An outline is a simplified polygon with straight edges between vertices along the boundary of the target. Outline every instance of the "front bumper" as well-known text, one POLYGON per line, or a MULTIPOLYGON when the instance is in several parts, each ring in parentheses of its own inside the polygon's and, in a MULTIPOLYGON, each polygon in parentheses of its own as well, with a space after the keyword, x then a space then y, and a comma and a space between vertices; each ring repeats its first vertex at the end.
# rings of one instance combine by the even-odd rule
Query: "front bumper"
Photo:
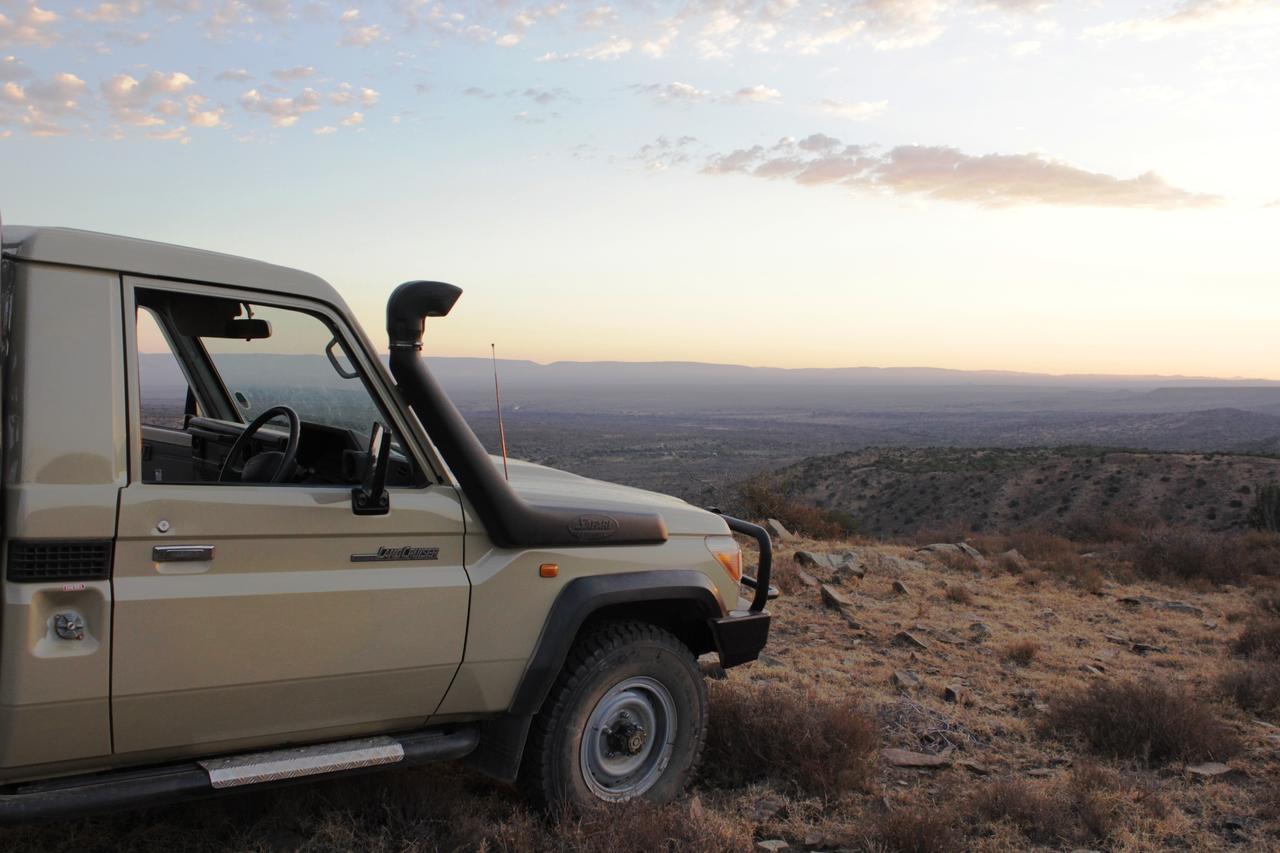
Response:
POLYGON ((734 610, 724 617, 708 620, 722 667, 727 668, 756 660, 767 642, 771 616, 764 608, 771 595, 772 544, 768 533, 760 526, 726 515, 721 515, 732 532, 754 537, 759 547, 759 560, 755 577, 743 576, 743 584, 755 591, 748 607, 734 610))
POLYGON ((771 616, 767 611, 735 610, 725 617, 708 620, 722 667, 728 668, 756 660, 767 642, 771 616))

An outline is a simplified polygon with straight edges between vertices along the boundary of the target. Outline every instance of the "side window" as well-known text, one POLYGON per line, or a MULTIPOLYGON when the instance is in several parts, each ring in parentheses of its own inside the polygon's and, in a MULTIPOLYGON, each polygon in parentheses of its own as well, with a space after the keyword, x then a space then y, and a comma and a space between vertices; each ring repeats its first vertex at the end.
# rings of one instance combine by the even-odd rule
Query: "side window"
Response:
POLYGON ((151 309, 139 307, 137 315, 138 367, 139 375, 140 419, 142 424, 173 429, 183 429, 189 390, 187 381, 151 309))
POLYGON ((279 485, 339 486, 349 488, 364 481, 375 424, 392 436, 387 485, 422 486, 428 481, 395 433, 370 380, 345 348, 342 334, 322 313, 206 292, 138 288, 136 294, 142 473, 143 482, 188 483, 253 483, 279 485), (249 434, 244 435, 249 423, 270 410, 283 408, 249 434), (297 416, 299 433, 292 435, 286 412, 297 416))

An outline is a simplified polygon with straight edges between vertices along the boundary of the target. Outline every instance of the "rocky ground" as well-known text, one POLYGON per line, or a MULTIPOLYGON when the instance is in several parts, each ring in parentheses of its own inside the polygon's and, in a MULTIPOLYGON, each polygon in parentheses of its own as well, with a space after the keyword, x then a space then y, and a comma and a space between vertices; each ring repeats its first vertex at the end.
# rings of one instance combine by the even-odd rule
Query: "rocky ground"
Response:
POLYGON ((0 848, 18 850, 580 850, 825 850, 900 851, 1280 849, 1280 718, 1246 713, 1222 695, 1219 677, 1233 662, 1232 643, 1258 615, 1266 589, 1136 583, 1113 554, 1055 554, 1072 547, 1063 541, 982 539, 917 547, 788 539, 779 543, 775 577, 784 594, 770 606, 775 616, 770 646, 758 662, 723 673, 708 659, 713 716, 705 769, 686 798, 662 809, 635 807, 595 814, 549 817, 529 811, 514 792, 453 766, 430 767, 139 813, 9 829, 0 836, 0 848), (1061 713, 1100 689, 1147 684, 1130 699, 1101 692, 1101 709, 1061 713), (1141 719, 1153 735, 1150 743, 1109 742, 1105 736, 1141 719), (1103 730, 1090 735, 1072 722, 1088 712, 1100 718, 1103 730))

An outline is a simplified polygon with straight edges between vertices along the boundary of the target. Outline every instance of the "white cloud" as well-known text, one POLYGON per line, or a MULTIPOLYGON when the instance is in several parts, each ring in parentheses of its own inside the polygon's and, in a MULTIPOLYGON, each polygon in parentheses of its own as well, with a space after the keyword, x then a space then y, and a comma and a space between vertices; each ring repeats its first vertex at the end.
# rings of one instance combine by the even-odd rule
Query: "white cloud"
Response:
POLYGON ((1117 20, 1086 30, 1086 36, 1102 41, 1125 37, 1135 37, 1146 41, 1185 32, 1232 26, 1252 26, 1264 21, 1280 21, 1280 7, 1272 0, 1175 0, 1164 3, 1164 11, 1159 14, 1117 20))
POLYGON ((215 80, 224 81, 243 82, 252 79, 252 75, 245 69, 230 69, 220 72, 215 78, 215 80))
POLYGON ((846 144, 833 137, 816 134, 799 141, 788 138, 767 149, 760 145, 712 156, 701 171, 712 176, 738 174, 773 180, 789 180, 801 185, 838 185, 863 190, 996 207, 1023 205, 1081 206, 1168 209, 1203 207, 1219 203, 1218 197, 1177 188, 1150 171, 1129 179, 1087 170, 1037 154, 1002 154, 970 155, 952 147, 904 145, 880 153, 866 146, 846 144))
POLYGON ((656 102, 663 103, 683 102, 685 103, 707 101, 712 97, 712 93, 689 84, 678 81, 664 84, 635 84, 628 88, 637 93, 651 96, 656 102))
POLYGON ((33 71, 15 56, 10 55, 0 58, 0 81, 25 79, 29 77, 33 76, 33 71))
POLYGON ((191 138, 187 131, 187 127, 174 127, 167 129, 159 129, 146 132, 145 136, 150 139, 160 141, 175 141, 181 144, 186 144, 190 142, 191 138))
POLYGON ((770 103, 777 102, 781 97, 781 93, 776 89, 760 84, 742 88, 735 92, 732 97, 734 101, 741 103, 770 103))
POLYGON ((271 71, 271 76, 282 81, 297 81, 310 78, 315 75, 315 70, 314 66, 306 65, 300 65, 288 68, 275 70, 271 71))
POLYGON ((1040 41, 1036 40, 1026 40, 1015 43, 1010 49, 1010 54, 1015 57, 1024 57, 1037 54, 1041 51, 1042 45, 1040 41))
POLYGON ((567 53, 548 52, 538 57, 535 61, 541 62, 558 61, 566 61, 576 59, 583 59, 591 61, 604 61, 615 60, 630 52, 634 46, 629 38, 613 35, 606 41, 567 53))
POLYGON ((293 126, 306 114, 319 109, 321 102, 321 95, 315 90, 309 87, 304 89, 295 97, 266 97, 257 89, 251 89, 240 96, 240 104, 246 111, 263 115, 269 118, 273 126, 284 128, 293 126))
POLYGON ((364 114, 358 111, 356 111, 340 120, 340 124, 347 127, 357 126, 364 123, 364 114))
POLYGON ((140 81, 126 73, 118 74, 101 83, 101 93, 114 121, 140 127, 158 127, 166 124, 166 116, 176 113, 177 109, 164 110, 163 105, 152 105, 153 99, 169 97, 179 95, 194 85, 194 80, 183 72, 165 73, 153 70, 140 81))
POLYGON ((322 136, 329 135, 338 132, 338 128, 330 125, 326 125, 314 129, 312 133, 322 136))
POLYGON ((143 12, 143 4, 138 0, 131 0, 126 3, 102 2, 94 7, 86 9, 77 9, 74 14, 78 19, 93 23, 119 23, 138 16, 143 12))
POLYGON ((821 102, 822 109, 825 113, 847 119, 856 120, 866 120, 874 117, 884 112, 887 107, 888 102, 884 100, 872 101, 845 102, 830 98, 824 98, 821 102))
POLYGON ((33 0, 17 0, 6 4, 9 8, 9 14, 0 10, 0 44, 25 44, 46 47, 51 45, 57 40, 58 36, 54 26, 61 18, 58 14, 38 6, 33 0))

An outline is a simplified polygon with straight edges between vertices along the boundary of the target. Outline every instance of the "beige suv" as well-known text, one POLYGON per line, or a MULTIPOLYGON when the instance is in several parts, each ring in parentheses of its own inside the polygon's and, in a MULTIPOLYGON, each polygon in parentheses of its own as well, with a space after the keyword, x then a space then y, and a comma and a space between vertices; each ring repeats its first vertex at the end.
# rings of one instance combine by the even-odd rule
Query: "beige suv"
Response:
POLYGON ((755 659, 768 637, 769 539, 760 528, 663 496, 512 460, 508 468, 486 453, 420 357, 424 318, 446 316, 462 291, 445 283, 415 281, 397 287, 386 306, 390 356, 385 363, 333 288, 313 275, 235 257, 70 229, 10 227, 3 232, 0 392, 3 396, 3 611, 0 617, 0 820, 18 820, 162 802, 233 788, 445 759, 463 759, 490 776, 518 783, 540 802, 671 798, 693 774, 705 735, 708 703, 697 656, 715 651, 726 668, 755 659), (733 531, 755 537, 762 549, 756 578, 745 577, 733 531))

